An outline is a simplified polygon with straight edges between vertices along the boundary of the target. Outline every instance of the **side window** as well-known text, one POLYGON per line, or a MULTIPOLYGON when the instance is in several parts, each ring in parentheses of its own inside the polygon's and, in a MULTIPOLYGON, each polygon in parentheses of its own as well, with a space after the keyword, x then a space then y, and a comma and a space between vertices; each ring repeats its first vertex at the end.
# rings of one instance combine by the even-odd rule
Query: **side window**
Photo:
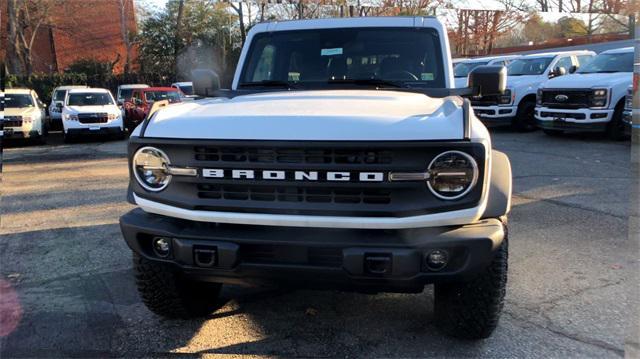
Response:
POLYGON ((578 63, 577 65, 578 67, 586 65, 589 62, 593 59, 593 56, 589 55, 578 55, 577 58, 578 63))
POLYGON ((568 57, 563 57, 559 59, 555 66, 556 67, 561 67, 565 69, 568 74, 569 72, 569 71, 573 65, 573 64, 572 60, 570 56, 566 56, 568 57))
POLYGON ((58 90, 55 92, 54 99, 55 101, 59 101, 61 102, 65 100, 66 91, 64 90, 58 90))

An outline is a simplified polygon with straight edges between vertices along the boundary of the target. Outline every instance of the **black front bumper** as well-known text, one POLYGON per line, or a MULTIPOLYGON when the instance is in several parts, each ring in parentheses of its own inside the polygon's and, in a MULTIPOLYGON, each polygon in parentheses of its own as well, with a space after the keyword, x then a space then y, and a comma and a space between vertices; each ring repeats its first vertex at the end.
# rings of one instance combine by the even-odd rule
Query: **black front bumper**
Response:
POLYGON ((95 130, 91 130, 88 128, 76 128, 67 130, 67 134, 71 136, 80 136, 103 135, 119 135, 123 133, 123 130, 119 127, 101 127, 95 130))
POLYGON ((606 131, 607 125, 608 123, 604 122, 600 123, 581 123, 561 121, 545 121, 537 120, 536 122, 538 127, 544 130, 552 130, 573 131, 596 132, 602 132, 606 131))
POLYGON ((421 292, 425 284, 442 281, 464 281, 485 268, 493 258, 495 249, 503 242, 505 230, 500 220, 490 219, 468 226, 425 228, 398 230, 369 230, 281 227, 217 224, 194 222, 146 213, 140 209, 135 209, 121 217, 120 224, 124 238, 133 251, 151 260, 168 262, 180 268, 186 275, 202 280, 225 283, 246 284, 258 284, 267 282, 284 282, 296 285, 372 291, 407 292, 421 292), (449 258, 448 265, 439 271, 430 270, 425 264, 424 255, 435 249, 447 251, 449 258), (172 251, 168 258, 162 259, 152 250, 152 241, 156 236, 170 239, 172 251), (198 265, 195 259, 204 250, 211 254, 214 262, 211 266, 198 265))
POLYGON ((8 140, 11 139, 22 139, 39 138, 42 136, 38 133, 39 132, 34 130, 29 132, 17 131, 11 128, 6 128, 8 129, 4 129, 3 134, 4 138, 8 140))

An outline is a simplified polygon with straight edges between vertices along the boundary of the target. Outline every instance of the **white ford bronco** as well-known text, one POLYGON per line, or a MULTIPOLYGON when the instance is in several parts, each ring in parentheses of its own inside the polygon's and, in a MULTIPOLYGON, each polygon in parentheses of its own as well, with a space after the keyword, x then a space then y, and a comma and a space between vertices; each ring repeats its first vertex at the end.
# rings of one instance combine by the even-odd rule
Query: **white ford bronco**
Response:
POLYGON ((548 134, 556 134, 569 130, 606 132, 611 139, 618 140, 624 138, 625 126, 623 119, 623 114, 628 87, 632 84, 634 47, 603 51, 590 62, 576 71, 574 74, 550 80, 542 84, 538 90, 537 105, 535 114, 538 125, 548 134))
POLYGON ((560 52, 525 55, 514 60, 508 65, 508 75, 507 88, 503 95, 497 96, 482 96, 472 98, 472 105, 476 115, 484 122, 488 124, 507 124, 520 131, 528 131, 536 128, 534 113, 536 102, 536 92, 540 84, 552 78, 556 78, 573 72, 591 59, 594 53, 590 51, 570 51, 568 52, 560 52))
POLYGON ((505 89, 506 69, 501 66, 478 67, 470 74, 469 88, 455 90, 446 30, 436 18, 426 17, 329 19, 262 23, 252 28, 243 47, 231 89, 220 90, 217 74, 210 70, 193 71, 194 92, 204 99, 164 107, 151 114, 132 133, 129 144, 130 184, 127 199, 140 207, 120 217, 122 233, 132 251, 139 293, 149 309, 163 316, 184 318, 214 311, 221 283, 254 284, 277 282, 305 286, 374 292, 422 292, 426 284, 435 284, 435 318, 446 333, 465 338, 485 338, 494 331, 503 305, 507 275, 507 215, 510 209, 511 171, 508 157, 492 149, 489 133, 460 95, 496 95, 505 89))

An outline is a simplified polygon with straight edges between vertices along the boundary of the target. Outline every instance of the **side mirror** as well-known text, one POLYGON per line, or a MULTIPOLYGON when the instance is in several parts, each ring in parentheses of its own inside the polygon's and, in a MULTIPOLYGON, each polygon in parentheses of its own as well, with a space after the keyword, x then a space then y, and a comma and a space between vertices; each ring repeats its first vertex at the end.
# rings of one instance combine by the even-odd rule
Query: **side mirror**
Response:
POLYGON ((220 80, 218 75, 213 70, 205 69, 197 69, 192 71, 192 79, 194 94, 201 97, 209 97, 214 95, 214 93, 220 89, 220 80))
POLYGON ((566 69, 563 67, 555 67, 549 75, 550 78, 555 77, 562 76, 566 74, 566 69))
POLYGON ((64 105, 60 102, 56 102, 55 107, 60 111, 62 110, 63 106, 64 105))
POLYGON ((569 70, 569 73, 574 73, 578 70, 578 66, 574 65, 572 65, 569 70))
POLYGON ((507 74, 507 68, 502 66, 487 65, 489 66, 478 66, 469 73, 468 80, 468 86, 472 91, 472 96, 486 96, 499 95, 503 94, 506 88, 507 74))

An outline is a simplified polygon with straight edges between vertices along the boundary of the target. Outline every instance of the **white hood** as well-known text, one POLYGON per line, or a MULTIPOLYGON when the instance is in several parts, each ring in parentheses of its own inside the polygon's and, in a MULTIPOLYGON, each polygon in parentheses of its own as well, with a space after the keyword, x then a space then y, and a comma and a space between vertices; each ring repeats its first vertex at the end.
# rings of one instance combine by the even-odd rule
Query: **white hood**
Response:
POLYGON ((144 137, 169 138, 259 140, 428 140, 462 139, 464 134, 462 104, 460 99, 452 97, 442 99, 430 98, 424 95, 406 92, 365 90, 325 90, 323 91, 275 92, 239 96, 232 99, 220 98, 197 101, 169 106, 157 113, 146 128, 144 137))
POLYGON ((600 73, 584 74, 576 73, 559 77, 549 80, 544 84, 543 88, 560 88, 564 89, 577 88, 596 88, 601 87, 608 88, 618 86, 622 84, 627 85, 631 83, 632 79, 632 73, 628 72, 618 72, 616 73, 600 73))
POLYGON ((65 106, 62 113, 68 114, 91 113, 103 113, 118 114, 121 112, 116 105, 101 105, 97 106, 65 106))
POLYGON ((547 77, 543 75, 522 75, 518 76, 507 76, 507 87, 515 88, 523 86, 534 86, 543 81, 547 79, 547 77))
POLYGON ((34 115, 38 113, 39 109, 35 107, 26 107, 24 108, 5 108, 4 111, 4 116, 25 116, 34 115))
POLYGON ((62 113, 67 114, 92 113, 101 113, 120 114, 120 109, 115 105, 106 105, 102 106, 66 106, 62 109, 62 113))

